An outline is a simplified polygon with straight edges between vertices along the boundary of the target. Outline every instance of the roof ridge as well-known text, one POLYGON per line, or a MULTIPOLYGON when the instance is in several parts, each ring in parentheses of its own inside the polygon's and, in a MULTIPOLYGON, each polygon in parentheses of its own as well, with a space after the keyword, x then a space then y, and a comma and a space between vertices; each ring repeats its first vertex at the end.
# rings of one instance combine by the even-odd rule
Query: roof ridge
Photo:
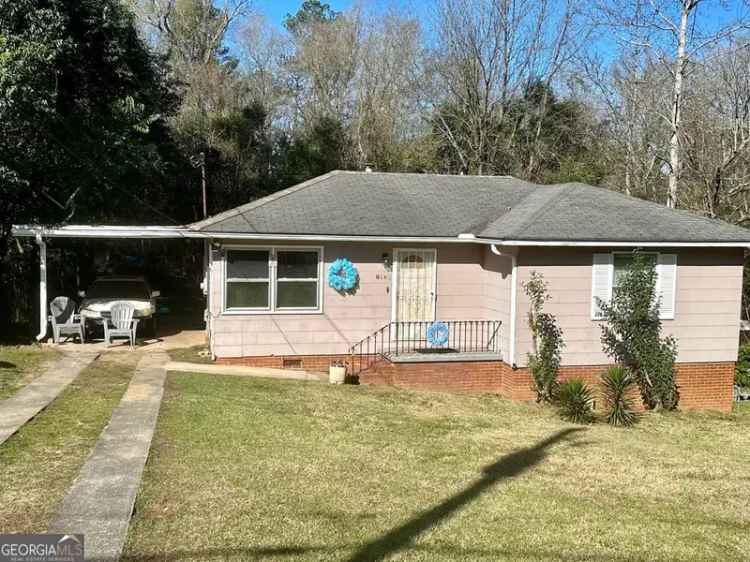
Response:
POLYGON ((247 203, 238 207, 233 208, 196 222, 187 225, 188 229, 199 230, 235 216, 241 215, 246 211, 261 207, 267 204, 292 194, 310 187, 342 172, 339 170, 333 170, 325 174, 315 177, 247 203))

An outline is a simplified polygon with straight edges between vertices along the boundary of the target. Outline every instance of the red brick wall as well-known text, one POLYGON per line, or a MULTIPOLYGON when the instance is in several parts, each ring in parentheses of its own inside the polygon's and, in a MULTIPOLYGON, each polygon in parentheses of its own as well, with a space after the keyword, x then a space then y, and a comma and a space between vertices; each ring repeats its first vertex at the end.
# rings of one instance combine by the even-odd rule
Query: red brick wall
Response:
MULTIPOLYGON (((487 392, 496 393, 511 399, 526 401, 534 400, 536 396, 529 371, 525 368, 514 370, 504 362, 493 361, 395 363, 381 360, 359 376, 361 384, 384 384, 413 389, 429 389, 462 392, 487 392)), ((683 363, 677 365, 677 382, 680 393, 680 408, 685 410, 704 409, 731 411, 733 395, 734 362, 717 362, 713 363, 683 363)), ((310 371, 325 372, 332 361, 342 361, 348 364, 350 357, 346 355, 289 355, 228 358, 217 358, 216 363, 260 367, 283 368, 285 360, 300 361, 300 368, 310 371)), ((578 377, 597 391, 599 376, 609 366, 605 365, 589 365, 585 366, 563 366, 560 371, 560 381, 578 377)), ((601 397, 597 395, 597 407, 601 402, 601 397)))
POLYGON ((498 361, 442 362, 394 363, 384 361, 359 376, 360 384, 390 384, 404 388, 440 390, 462 392, 481 392, 502 393, 502 387, 504 364, 498 361))
POLYGON ((677 382, 680 394, 680 409, 711 409, 725 411, 731 411, 733 402, 733 390, 735 366, 735 362, 718 362, 714 363, 683 363, 677 365, 677 382))
MULTIPOLYGON (((677 383, 680 394, 679 408, 685 410, 710 410, 731 411, 733 402, 734 362, 717 362, 715 363, 682 363, 676 365, 677 375, 677 383)), ((504 363, 504 379, 501 392, 504 396, 518 400, 534 400, 536 396, 533 386, 531 374, 526 368, 514 370, 504 363)), ((598 392, 600 374, 609 366, 605 365, 591 365, 589 366, 563 366, 560 370, 559 380, 563 381, 578 377, 598 392)), ((637 404, 642 408, 638 392, 633 392, 637 404)), ((597 401, 602 400, 599 394, 597 401)))

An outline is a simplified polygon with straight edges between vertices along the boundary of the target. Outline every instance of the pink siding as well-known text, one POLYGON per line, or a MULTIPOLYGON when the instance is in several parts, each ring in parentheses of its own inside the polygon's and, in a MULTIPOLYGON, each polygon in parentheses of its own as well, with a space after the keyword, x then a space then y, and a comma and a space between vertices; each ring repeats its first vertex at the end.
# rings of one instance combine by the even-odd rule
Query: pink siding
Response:
MULTIPOLYGON (((214 353, 220 357, 232 357, 266 355, 346 354, 350 346, 391 321, 390 271, 385 268, 382 257, 385 252, 393 256, 394 247, 437 247, 436 316, 440 319, 500 319, 498 307, 508 303, 501 299, 490 309, 485 308, 484 303, 488 287, 498 284, 493 280, 488 286, 488 277, 483 265, 485 249, 479 245, 458 243, 437 245, 391 244, 370 243, 366 244, 339 243, 324 245, 325 274, 331 262, 340 257, 347 257, 357 266, 360 277, 360 287, 354 295, 341 295, 324 283, 323 312, 313 314, 222 314, 221 262, 214 261, 212 269, 212 299, 211 310, 214 334, 214 353)), ((262 242, 251 244, 261 246, 262 242)))
MULTIPOLYGON (((678 337, 679 353, 677 362, 702 362, 735 361, 737 354, 741 299, 743 253, 741 249, 665 249, 660 251, 677 254, 677 292, 675 302, 675 320, 663 320, 664 331, 678 337)), ((545 248, 525 248, 520 252, 518 266, 517 364, 523 366, 531 346, 531 339, 527 324, 528 301, 521 287, 533 270, 542 273, 549 284, 550 298, 545 309, 557 316, 563 329, 566 346, 563 355, 563 365, 592 365, 609 363, 601 348, 599 323, 591 319, 591 289, 593 252, 608 252, 608 249, 545 248)))
MULTIPOLYGON (((381 257, 399 247, 435 247, 437 251, 436 317, 445 320, 478 319, 502 320, 501 351, 507 356, 510 346, 511 258, 492 254, 488 246, 461 243, 436 245, 339 243, 324 245, 325 268, 338 257, 346 257, 356 264, 360 275, 360 286, 355 295, 341 295, 324 284, 323 312, 313 314, 259 314, 249 315, 221 314, 221 263, 215 261, 212 268, 212 306, 214 351, 218 357, 337 354, 346 353, 350 346, 391 321, 390 271, 385 268, 381 257)), ((675 320, 664 320, 665 330, 679 338, 679 362, 718 362, 735 360, 738 345, 743 255, 740 249, 673 249, 664 251, 678 254, 675 320)), ((599 323, 591 319, 591 272, 593 253, 608 249, 562 248, 522 248, 518 254, 518 291, 516 364, 524 367, 531 342, 526 320, 528 304, 521 286, 535 269, 548 280, 551 296, 546 309, 559 317, 567 346, 563 355, 563 365, 595 365, 610 362, 601 349, 599 323)))
POLYGON ((507 357, 510 346, 510 309, 512 262, 511 258, 507 256, 499 256, 492 253, 489 246, 484 246, 483 258, 484 276, 485 280, 484 287, 484 311, 487 319, 498 320, 502 321, 501 336, 500 340, 502 353, 507 357))

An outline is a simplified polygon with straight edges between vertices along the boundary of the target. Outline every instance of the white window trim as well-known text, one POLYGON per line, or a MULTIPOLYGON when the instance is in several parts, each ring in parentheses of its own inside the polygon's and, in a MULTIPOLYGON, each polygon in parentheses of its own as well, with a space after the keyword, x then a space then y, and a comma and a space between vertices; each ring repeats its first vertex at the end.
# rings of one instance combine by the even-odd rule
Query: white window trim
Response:
MULTIPOLYGON (((591 290, 591 308, 590 315, 592 320, 596 321, 600 321, 604 320, 604 316, 598 313, 598 305, 594 293, 596 285, 596 263, 593 261, 597 253, 593 253, 592 256, 591 277, 592 275, 591 290)), ((614 253, 608 253, 609 259, 607 265, 607 275, 608 279, 607 286, 607 302, 610 302, 612 297, 612 291, 614 280, 614 253)), ((600 252, 599 253, 604 254, 604 252, 600 252)))
MULTIPOLYGON (((224 245, 221 263, 221 289, 222 315, 260 315, 319 314, 323 313, 324 277, 324 266, 325 262, 323 246, 294 246, 280 245, 274 246, 224 245), (248 251, 257 250, 269 252, 269 306, 262 308, 227 308, 226 291, 227 282, 232 280, 227 278, 227 265, 226 252, 231 250, 248 251), (281 278, 281 281, 317 281, 317 306, 301 308, 280 308, 276 307, 277 290, 276 285, 279 280, 277 276, 277 251, 316 251, 318 255, 318 279, 308 278, 281 278)), ((266 280, 258 278, 255 282, 260 282, 266 280)), ((243 279, 242 281, 251 282, 255 281, 243 279)))
MULTIPOLYGON (((609 253, 610 257, 608 268, 608 290, 607 301, 611 302, 614 286, 615 255, 633 255, 633 251, 614 251, 609 253)), ((659 252, 647 251, 649 252, 640 252, 645 255, 653 255, 656 259, 656 270, 657 276, 655 290, 655 295, 660 296, 662 292, 661 284, 663 275, 661 269, 662 266, 660 258, 661 254, 673 254, 673 252, 659 252)), ((676 288, 677 272, 675 271, 672 282, 672 292, 675 300, 671 315, 663 315, 660 310, 660 320, 674 320, 676 316, 676 288)), ((592 295, 591 314, 591 319, 600 322, 606 320, 603 316, 598 316, 596 304, 592 295)), ((592 263, 592 292, 593 294, 595 269, 592 263)))

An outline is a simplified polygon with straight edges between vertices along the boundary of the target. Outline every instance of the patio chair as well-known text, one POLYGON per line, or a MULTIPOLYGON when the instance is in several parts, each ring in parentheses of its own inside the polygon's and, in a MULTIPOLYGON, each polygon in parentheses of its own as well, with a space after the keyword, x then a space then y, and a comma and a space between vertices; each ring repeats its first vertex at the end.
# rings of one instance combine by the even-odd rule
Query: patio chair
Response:
POLYGON ((80 314, 76 313, 77 303, 68 297, 60 296, 51 301, 49 307, 50 314, 48 318, 52 326, 53 336, 54 342, 59 344, 61 336, 78 335, 82 344, 85 339, 85 328, 82 320, 80 314))
POLYGON ((135 309, 131 304, 124 302, 115 302, 111 307, 111 311, 110 318, 104 320, 104 338, 107 345, 111 345, 113 338, 128 338, 132 350, 135 347, 137 326, 139 321, 133 317, 135 309))

